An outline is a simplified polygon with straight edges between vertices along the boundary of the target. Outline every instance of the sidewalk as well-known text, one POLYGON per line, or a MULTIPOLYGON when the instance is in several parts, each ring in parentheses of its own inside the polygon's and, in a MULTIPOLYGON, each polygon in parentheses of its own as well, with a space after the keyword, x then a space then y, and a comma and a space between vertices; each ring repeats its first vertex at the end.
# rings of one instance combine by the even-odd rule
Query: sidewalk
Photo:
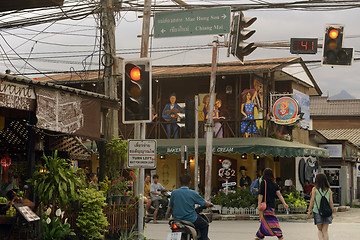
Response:
MULTIPOLYGON (((337 211, 334 215, 334 221, 339 222, 343 222, 360 223, 360 208, 339 207, 341 208, 337 209, 336 207, 337 211)), ((220 220, 224 221, 229 220, 260 220, 259 215, 229 215, 213 214, 213 220, 220 220)), ((279 221, 283 221, 283 222, 287 221, 291 222, 292 221, 307 221, 307 215, 305 214, 278 214, 276 215, 279 221)))

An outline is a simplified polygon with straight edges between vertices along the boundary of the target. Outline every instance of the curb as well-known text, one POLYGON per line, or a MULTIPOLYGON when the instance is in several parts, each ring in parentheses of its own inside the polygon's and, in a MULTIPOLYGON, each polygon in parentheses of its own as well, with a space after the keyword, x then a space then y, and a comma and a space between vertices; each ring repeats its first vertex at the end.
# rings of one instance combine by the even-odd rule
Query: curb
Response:
MULTIPOLYGON (((260 220, 260 219, 259 215, 227 215, 213 214, 213 220, 229 221, 238 220, 260 220)), ((307 215, 305 214, 278 214, 280 215, 276 215, 279 221, 306 221, 307 219, 307 215)))

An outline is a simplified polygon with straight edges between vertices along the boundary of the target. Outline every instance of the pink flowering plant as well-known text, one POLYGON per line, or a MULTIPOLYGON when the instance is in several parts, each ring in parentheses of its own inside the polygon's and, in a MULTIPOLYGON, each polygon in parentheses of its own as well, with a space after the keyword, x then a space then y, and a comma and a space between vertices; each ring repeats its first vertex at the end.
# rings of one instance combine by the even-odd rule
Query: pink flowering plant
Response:
POLYGON ((135 180, 137 176, 136 176, 135 172, 131 171, 129 173, 129 177, 119 176, 115 178, 111 181, 111 188, 110 186, 111 194, 114 196, 125 196, 129 195, 130 192, 132 192, 133 185, 133 181, 135 180))

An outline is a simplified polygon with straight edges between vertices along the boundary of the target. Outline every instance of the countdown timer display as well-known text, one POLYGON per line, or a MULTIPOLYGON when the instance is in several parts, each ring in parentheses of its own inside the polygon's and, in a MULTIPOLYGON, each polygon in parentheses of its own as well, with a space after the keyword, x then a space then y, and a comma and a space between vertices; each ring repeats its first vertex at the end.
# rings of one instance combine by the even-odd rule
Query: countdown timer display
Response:
POLYGON ((318 39, 314 38, 291 38, 290 45, 290 52, 293 54, 316 54, 317 52, 318 39))

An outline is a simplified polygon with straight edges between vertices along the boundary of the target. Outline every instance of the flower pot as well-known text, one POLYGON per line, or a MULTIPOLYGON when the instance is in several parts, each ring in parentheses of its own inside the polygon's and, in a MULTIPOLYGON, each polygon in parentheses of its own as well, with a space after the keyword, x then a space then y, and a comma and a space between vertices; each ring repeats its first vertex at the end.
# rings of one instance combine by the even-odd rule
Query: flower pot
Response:
POLYGON ((119 205, 121 202, 121 196, 113 196, 112 198, 112 202, 116 204, 117 205, 119 205))
POLYGON ((125 204, 129 204, 130 200, 131 197, 129 196, 122 196, 122 202, 125 204))

